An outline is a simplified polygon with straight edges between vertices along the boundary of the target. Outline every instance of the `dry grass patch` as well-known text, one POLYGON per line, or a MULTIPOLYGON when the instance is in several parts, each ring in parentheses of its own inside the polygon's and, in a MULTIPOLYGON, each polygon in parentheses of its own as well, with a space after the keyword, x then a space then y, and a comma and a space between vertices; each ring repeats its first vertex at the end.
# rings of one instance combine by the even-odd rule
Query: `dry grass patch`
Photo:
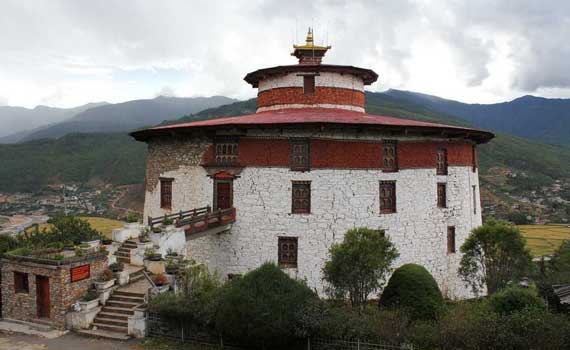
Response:
MULTIPOLYGON (((110 239, 112 238, 112 233, 113 229, 120 228, 125 224, 125 222, 117 220, 105 218, 97 217, 80 217, 78 218, 88 221, 92 228, 102 233, 106 237, 110 239)), ((44 228, 50 229, 51 225, 46 223, 38 225, 41 231, 44 228)))

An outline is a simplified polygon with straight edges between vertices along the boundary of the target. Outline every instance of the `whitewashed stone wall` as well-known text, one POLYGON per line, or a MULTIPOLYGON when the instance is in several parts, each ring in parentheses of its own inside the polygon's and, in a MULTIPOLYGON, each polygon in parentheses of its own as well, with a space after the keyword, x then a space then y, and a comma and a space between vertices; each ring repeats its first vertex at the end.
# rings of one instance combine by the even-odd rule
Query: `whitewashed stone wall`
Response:
MULTIPOLYGON (((210 235, 187 242, 188 256, 206 264, 212 270, 218 270, 223 277, 229 274, 242 274, 257 267, 267 261, 277 262, 278 236, 298 237, 298 268, 286 271, 291 275, 306 280, 310 286, 323 294, 322 267, 328 256, 328 250, 331 245, 342 241, 346 231, 355 227, 365 227, 385 229, 388 237, 394 242, 401 254, 394 267, 407 263, 416 263, 424 266, 433 274, 444 294, 451 298, 466 298, 473 295, 456 274, 460 257, 459 249, 471 230, 481 224, 481 211, 479 198, 473 198, 473 185, 479 197, 478 174, 469 166, 450 166, 447 176, 438 176, 434 169, 407 169, 394 173, 385 173, 379 170, 318 169, 303 173, 276 167, 246 167, 234 182, 234 206, 238 213, 230 234, 210 235), (291 214, 292 180, 311 181, 311 214, 291 214), (397 214, 379 214, 379 182, 383 180, 396 180, 397 214), (447 208, 438 208, 436 190, 438 181, 447 183, 447 208), (457 254, 447 254, 447 226, 455 226, 457 254)), ((159 175, 173 178, 173 212, 211 205, 213 200, 213 181, 200 165, 184 165, 159 175)), ((159 208, 161 189, 157 186, 151 191, 147 191, 145 201, 145 216, 165 215, 165 211, 159 208)))
MULTIPOLYGON (((330 87, 350 89, 364 92, 364 84, 363 79, 351 74, 344 74, 329 72, 322 72, 317 76, 315 78, 315 86, 320 87, 330 87)), ((279 76, 271 77, 260 81, 258 89, 259 92, 276 88, 289 87, 303 87, 303 77, 299 75, 302 72, 294 72, 279 76)))

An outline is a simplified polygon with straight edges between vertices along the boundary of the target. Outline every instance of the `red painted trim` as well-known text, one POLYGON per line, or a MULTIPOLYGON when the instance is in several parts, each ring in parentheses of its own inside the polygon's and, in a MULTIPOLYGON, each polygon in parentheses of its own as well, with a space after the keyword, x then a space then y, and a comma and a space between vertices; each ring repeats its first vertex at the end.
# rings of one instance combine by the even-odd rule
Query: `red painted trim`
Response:
POLYGON ((303 104, 310 105, 321 104, 344 105, 355 106, 365 108, 365 94, 361 91, 343 88, 328 87, 316 86, 314 94, 305 94, 303 87, 290 87, 276 88, 262 91, 258 93, 257 108, 276 105, 297 104, 303 104))
MULTIPOLYGON (((322 168, 369 169, 382 169, 382 142, 344 141, 313 139, 310 146, 311 169, 322 168)), ((472 143, 450 143, 399 141, 397 149, 399 169, 424 168, 436 168, 436 154, 439 147, 447 148, 448 166, 473 166, 473 156, 472 143)), ((291 149, 291 142, 287 139, 266 139, 240 138, 238 162, 240 166, 290 167, 291 149)), ((204 152, 203 164, 213 164, 214 160, 213 145, 204 152)))

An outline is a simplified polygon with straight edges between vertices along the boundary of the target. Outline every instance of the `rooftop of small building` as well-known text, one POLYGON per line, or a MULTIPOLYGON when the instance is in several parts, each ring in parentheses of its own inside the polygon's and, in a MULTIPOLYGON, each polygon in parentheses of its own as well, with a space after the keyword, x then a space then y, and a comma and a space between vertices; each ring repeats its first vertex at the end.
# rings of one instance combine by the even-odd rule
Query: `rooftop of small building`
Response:
POLYGON ((276 127, 299 126, 303 127, 319 125, 342 126, 357 126, 383 128, 393 131, 399 130, 403 132, 422 130, 433 134, 444 135, 450 137, 464 137, 479 143, 484 143, 495 137, 493 133, 481 130, 456 126, 377 115, 343 109, 317 108, 293 108, 259 112, 254 114, 205 120, 160 126, 140 130, 130 133, 136 140, 145 141, 154 136, 169 135, 178 131, 183 132, 198 129, 214 129, 226 127, 276 127))

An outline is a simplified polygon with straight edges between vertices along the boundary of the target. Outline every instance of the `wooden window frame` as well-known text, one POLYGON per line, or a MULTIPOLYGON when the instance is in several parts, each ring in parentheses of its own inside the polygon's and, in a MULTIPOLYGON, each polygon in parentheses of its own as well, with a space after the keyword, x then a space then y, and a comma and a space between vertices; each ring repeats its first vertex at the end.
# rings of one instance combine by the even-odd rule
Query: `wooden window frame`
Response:
POLYGON ((173 185, 174 179, 170 178, 159 178, 160 188, 160 207, 161 209, 170 210, 172 209, 172 203, 173 185), (167 188, 169 188, 169 193, 166 192, 167 188), (168 186, 164 185, 168 184, 168 186))
POLYGON ((478 167, 478 160, 477 145, 472 145, 472 160, 473 162, 472 167, 472 171, 475 172, 477 171, 478 167))
POLYGON ((22 272, 18 271, 14 271, 14 292, 17 293, 25 294, 29 294, 29 274, 27 273, 22 272))
POLYGON ((456 252, 456 231, 455 226, 448 226, 447 229, 447 254, 455 254, 456 252))
POLYGON ((298 139, 300 140, 290 140, 291 148, 291 152, 290 167, 292 171, 309 171, 311 166, 310 147, 310 140, 298 139))
POLYGON ((216 186, 220 183, 228 183, 230 187, 230 199, 229 197, 230 204, 230 208, 234 207, 233 206, 234 194, 233 183, 233 179, 214 179, 213 184, 213 204, 212 206, 214 210, 218 210, 218 186, 216 186))
POLYGON ((447 208, 447 187, 446 183, 437 183, 437 204, 438 208, 447 208))
POLYGON ((448 175, 448 158, 447 149, 443 147, 441 147, 437 149, 436 156, 436 174, 439 175, 448 175))
POLYGON ((311 214, 311 181, 292 181, 292 186, 291 209, 291 214, 311 214), (306 187, 308 190, 308 198, 295 198, 295 189, 299 186, 306 187), (301 200, 307 200, 308 204, 307 208, 301 208, 296 205, 296 199, 301 200))
POLYGON ((398 145, 396 140, 384 140, 382 143, 382 161, 381 168, 382 166, 382 171, 387 172, 398 172, 398 145), (389 149, 393 150, 393 157, 388 157, 389 149), (386 165, 386 162, 389 162, 391 160, 393 165, 386 165))
POLYGON ((303 91, 304 95, 314 95, 316 91, 316 76, 311 74, 306 74, 308 75, 303 75, 303 91))
POLYGON ((380 181, 379 190, 380 212, 380 214, 391 214, 397 212, 397 206, 396 185, 396 181, 380 181), (391 196, 392 206, 386 207, 382 204, 384 203, 383 190, 386 186, 391 188, 391 196))
POLYGON ((239 150, 239 141, 237 138, 229 137, 227 138, 219 138, 215 139, 214 144, 214 156, 215 164, 220 165, 226 165, 232 166, 238 164, 239 150))
POLYGON ((283 236, 278 238, 278 263, 279 267, 284 268, 298 268, 298 237, 293 237, 283 236), (285 256, 291 250, 292 246, 294 249, 294 253, 289 253, 289 255, 285 256), (287 246, 287 253, 282 249, 287 246))

